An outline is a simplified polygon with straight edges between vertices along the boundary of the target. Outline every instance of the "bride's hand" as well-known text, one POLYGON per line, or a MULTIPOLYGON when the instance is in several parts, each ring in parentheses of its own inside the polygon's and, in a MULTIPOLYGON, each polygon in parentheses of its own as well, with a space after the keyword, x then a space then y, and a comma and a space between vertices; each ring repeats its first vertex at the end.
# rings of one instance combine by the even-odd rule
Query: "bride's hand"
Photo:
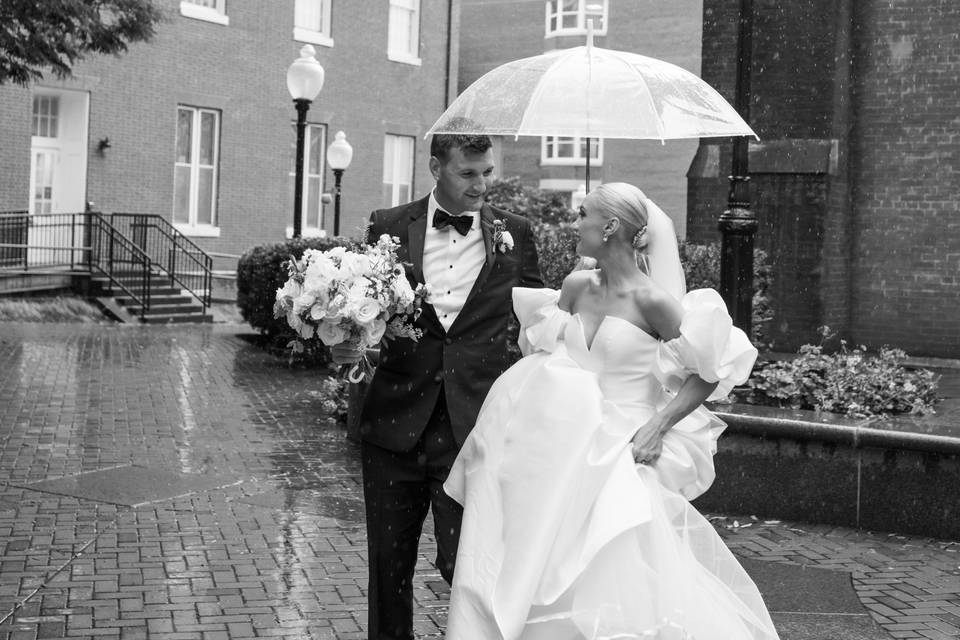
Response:
POLYGON ((634 437, 632 441, 632 454, 636 463, 654 466, 662 452, 662 442, 665 432, 661 428, 660 421, 656 418, 654 418, 640 429, 634 437))

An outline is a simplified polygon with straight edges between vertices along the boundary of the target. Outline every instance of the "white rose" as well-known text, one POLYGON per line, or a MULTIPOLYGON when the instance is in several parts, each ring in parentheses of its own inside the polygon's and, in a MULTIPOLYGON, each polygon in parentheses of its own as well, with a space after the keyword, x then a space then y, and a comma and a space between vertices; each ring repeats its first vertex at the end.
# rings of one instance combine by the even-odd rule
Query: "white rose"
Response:
POLYGON ((288 298, 292 299, 298 297, 302 292, 302 287, 297 281, 291 278, 280 288, 277 291, 277 300, 288 298))
POLYGON ((375 346, 381 341, 386 329, 386 323, 383 319, 377 318, 372 323, 364 328, 364 340, 368 346, 375 346))
POLYGON ((369 273, 371 270, 371 265, 370 260, 367 256, 353 253, 346 253, 343 257, 340 267, 340 277, 346 280, 352 280, 369 273))
POLYGON ((337 268, 331 259, 325 256, 320 256, 309 264, 305 272, 305 280, 319 282, 322 287, 326 288, 329 284, 337 275, 337 268))
POLYGON ((373 322, 381 314, 381 306, 374 300, 369 298, 365 298, 358 303, 354 308, 352 316, 356 322, 361 325, 366 326, 373 322))
POLYGON ((346 338, 346 333, 342 327, 337 323, 326 320, 319 325, 316 332, 319 339, 327 346, 333 346, 342 343, 346 338))
POLYGON ((308 292, 305 292, 293 299, 293 307, 292 309, 295 314, 299 314, 311 308, 316 301, 316 297, 308 292))
POLYGON ((323 320, 327 315, 326 311, 327 309, 327 305, 320 302, 316 302, 310 309, 310 318, 316 321, 323 320))
POLYGON ((406 278, 401 276, 394 281, 391 288, 393 296, 398 306, 404 308, 413 303, 415 298, 414 292, 406 278))

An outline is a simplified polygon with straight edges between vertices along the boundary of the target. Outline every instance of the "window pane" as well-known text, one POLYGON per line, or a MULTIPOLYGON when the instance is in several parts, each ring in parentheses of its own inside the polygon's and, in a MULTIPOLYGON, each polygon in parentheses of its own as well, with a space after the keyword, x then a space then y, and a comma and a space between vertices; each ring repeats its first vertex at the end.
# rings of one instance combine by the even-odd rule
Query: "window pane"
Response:
POLYGON ((401 8, 395 7, 390 7, 390 18, 388 42, 389 50, 394 53, 405 53, 409 51, 409 12, 401 8))
POLYGON ((191 163, 192 129, 192 114, 190 110, 180 109, 178 112, 178 117, 176 137, 176 162, 181 163, 191 163))
POLYGON ((322 127, 316 126, 310 126, 307 131, 308 139, 308 147, 306 151, 307 157, 307 173, 315 175, 322 173, 324 148, 323 143, 323 131, 322 127))
POLYGON ((323 18, 323 0, 296 0, 295 9, 295 26, 300 28, 322 32, 324 31, 323 18))
POLYGON ((314 228, 320 228, 322 206, 321 199, 321 188, 322 184, 319 176, 314 176, 307 179, 306 184, 306 188, 307 192, 305 200, 304 220, 303 222, 304 226, 314 228))
POLYGON ((201 112, 200 151, 200 164, 210 166, 214 165, 215 155, 216 121, 215 114, 208 112, 201 112))
POLYGON ((556 149, 556 157, 569 158, 574 157, 574 143, 572 138, 567 137, 557 138, 556 149))
POLYGON ((176 166, 175 171, 174 200, 174 207, 173 218, 175 223, 189 224, 190 220, 189 213, 189 200, 190 168, 187 166, 176 166))
POLYGON ((394 143, 395 137, 390 135, 385 136, 384 153, 384 164, 383 179, 384 183, 393 183, 394 167, 394 143))
POLYGON ((198 192, 197 215, 196 225, 214 225, 213 201, 214 179, 214 172, 212 168, 200 168, 198 172, 198 192))

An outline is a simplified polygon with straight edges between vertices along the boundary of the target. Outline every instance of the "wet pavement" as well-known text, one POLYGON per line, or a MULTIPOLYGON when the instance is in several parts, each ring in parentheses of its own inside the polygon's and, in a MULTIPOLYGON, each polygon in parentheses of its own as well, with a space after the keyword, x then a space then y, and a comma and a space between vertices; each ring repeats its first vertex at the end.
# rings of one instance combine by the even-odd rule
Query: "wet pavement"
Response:
MULTIPOLYGON (((140 327, 107 325, 0 323, 0 640, 33 640, 53 638, 154 638, 215 640, 263 637, 345 639, 365 637, 366 556, 358 449, 322 411, 318 371, 294 368, 239 337, 249 329, 239 325, 140 327)), ((712 519, 727 544, 740 556, 765 595, 784 640, 815 638, 960 638, 960 545, 950 542, 717 513, 712 519)), ((429 559, 433 550, 428 521, 415 587, 418 637, 442 637, 448 591, 429 559)))

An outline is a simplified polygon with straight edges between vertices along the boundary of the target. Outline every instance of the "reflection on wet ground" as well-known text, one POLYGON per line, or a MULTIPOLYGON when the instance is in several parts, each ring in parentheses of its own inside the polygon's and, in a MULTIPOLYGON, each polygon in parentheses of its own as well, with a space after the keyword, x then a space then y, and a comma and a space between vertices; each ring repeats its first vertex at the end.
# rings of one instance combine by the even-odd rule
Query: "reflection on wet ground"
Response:
MULTIPOLYGON (((0 571, 0 636, 42 627, 42 637, 87 636, 115 633, 128 637, 177 632, 189 637, 249 637, 275 634, 293 638, 361 638, 365 619, 366 554, 357 446, 324 414, 314 385, 323 372, 294 368, 239 337, 240 326, 159 328, 42 324, 2 324, 0 340, 0 533, 8 540, 0 571)), ((423 635, 440 635, 447 589, 427 558, 433 544, 428 532, 416 588, 418 628, 423 635)))

